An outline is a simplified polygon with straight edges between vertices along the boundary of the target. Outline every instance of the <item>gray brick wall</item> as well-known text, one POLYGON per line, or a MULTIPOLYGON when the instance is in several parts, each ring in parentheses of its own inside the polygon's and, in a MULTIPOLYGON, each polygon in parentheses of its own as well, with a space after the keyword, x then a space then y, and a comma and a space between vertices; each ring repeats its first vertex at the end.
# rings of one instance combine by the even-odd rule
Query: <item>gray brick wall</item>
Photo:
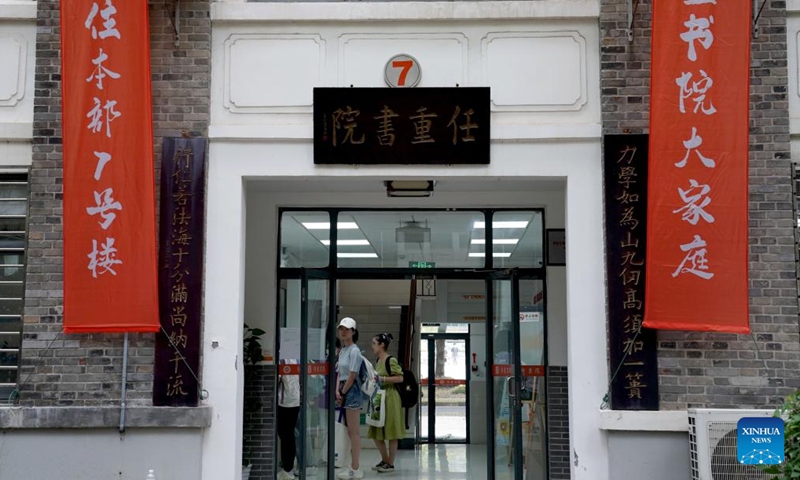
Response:
POLYGON ((550 479, 570 479, 569 415, 568 390, 568 378, 567 367, 550 366, 548 370, 546 394, 547 400, 547 410, 548 446, 550 473, 550 479))
MULTIPOLYGON (((61 110, 59 1, 39 0, 38 5, 34 109, 33 154, 29 226, 28 262, 23 334, 20 403, 28 406, 67 405, 86 406, 119 404, 123 342, 122 335, 94 334, 65 336, 61 333, 63 292, 62 245, 62 198, 61 110)), ((206 135, 209 121, 210 37, 209 1, 190 2, 182 1, 181 8, 179 46, 175 47, 170 2, 159 2, 150 6, 150 17, 156 171, 157 182, 161 140, 165 136, 179 136, 183 129, 206 135)), ((128 404, 151 405, 154 344, 153 334, 132 334, 129 339, 128 404)))
MULTIPOLYGON (((795 266, 789 133, 786 15, 784 1, 768 0, 759 21, 761 36, 753 40, 751 54, 750 155, 750 227, 749 231, 750 319, 754 336, 662 331, 658 333, 661 410, 697 407, 767 407, 779 403, 785 395, 800 387, 797 371, 799 366, 798 305, 795 266)), ((625 30, 627 13, 625 0, 601 0, 601 83, 603 133, 648 133, 650 49, 652 0, 639 1, 634 24, 634 42, 628 42, 625 30)))

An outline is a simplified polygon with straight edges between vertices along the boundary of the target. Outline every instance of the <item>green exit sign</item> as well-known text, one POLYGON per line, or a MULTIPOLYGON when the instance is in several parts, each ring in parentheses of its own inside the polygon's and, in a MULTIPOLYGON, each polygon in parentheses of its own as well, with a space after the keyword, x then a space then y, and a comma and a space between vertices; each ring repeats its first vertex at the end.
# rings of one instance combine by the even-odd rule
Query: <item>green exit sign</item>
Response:
POLYGON ((435 263, 433 262, 418 261, 416 262, 409 262, 409 267, 411 268, 424 269, 428 269, 435 268, 435 263))

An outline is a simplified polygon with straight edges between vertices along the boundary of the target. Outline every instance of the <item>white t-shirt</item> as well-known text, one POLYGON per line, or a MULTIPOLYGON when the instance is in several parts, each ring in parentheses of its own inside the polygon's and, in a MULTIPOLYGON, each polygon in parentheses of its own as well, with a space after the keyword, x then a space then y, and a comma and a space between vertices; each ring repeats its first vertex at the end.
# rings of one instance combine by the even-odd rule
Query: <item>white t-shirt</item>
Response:
MULTIPOLYGON (((337 371, 339 374, 339 381, 342 382, 346 381, 348 376, 352 372, 358 373, 363 359, 360 350, 356 344, 341 348, 339 354, 337 366, 337 371)), ((358 378, 356 375, 356 379, 358 382, 358 378)))
MULTIPOLYGON (((277 387, 278 401, 278 405, 285 408, 300 407, 300 386, 299 375, 281 375, 279 378, 279 382, 277 387)), ((289 361, 285 363, 297 363, 289 361)))

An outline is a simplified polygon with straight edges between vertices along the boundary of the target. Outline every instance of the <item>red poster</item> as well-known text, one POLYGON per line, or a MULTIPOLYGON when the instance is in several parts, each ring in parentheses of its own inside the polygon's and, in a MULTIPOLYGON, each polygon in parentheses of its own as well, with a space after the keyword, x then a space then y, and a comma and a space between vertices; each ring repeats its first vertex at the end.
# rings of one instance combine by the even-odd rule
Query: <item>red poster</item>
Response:
MULTIPOLYGON (((748 301, 748 161, 750 0, 654 0, 652 58, 645 312, 644 327, 662 329, 749 333, 748 301)), ((639 265, 642 259, 625 258, 626 262, 639 265)))
POLYGON ((68 333, 95 332, 154 332, 159 330, 156 263, 153 145, 151 106, 148 9, 146 0, 70 0, 60 2, 62 61, 64 224, 64 331, 68 333))

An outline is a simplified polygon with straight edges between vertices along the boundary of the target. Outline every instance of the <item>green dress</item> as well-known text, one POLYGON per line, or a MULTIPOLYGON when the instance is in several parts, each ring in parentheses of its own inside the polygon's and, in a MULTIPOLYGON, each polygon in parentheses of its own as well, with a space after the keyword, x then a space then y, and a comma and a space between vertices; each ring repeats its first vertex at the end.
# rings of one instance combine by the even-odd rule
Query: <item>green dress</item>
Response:
MULTIPOLYGON (((385 401, 386 414, 384 427, 376 427, 370 426, 368 432, 368 438, 376 440, 396 440, 405 438, 405 430, 401 400, 395 384, 386 382, 382 384, 381 388, 386 390, 386 403, 385 401)), ((396 359, 393 356, 390 360, 391 375, 386 370, 385 360, 378 360, 375 370, 381 376, 395 376, 402 375, 403 370, 396 359)))

